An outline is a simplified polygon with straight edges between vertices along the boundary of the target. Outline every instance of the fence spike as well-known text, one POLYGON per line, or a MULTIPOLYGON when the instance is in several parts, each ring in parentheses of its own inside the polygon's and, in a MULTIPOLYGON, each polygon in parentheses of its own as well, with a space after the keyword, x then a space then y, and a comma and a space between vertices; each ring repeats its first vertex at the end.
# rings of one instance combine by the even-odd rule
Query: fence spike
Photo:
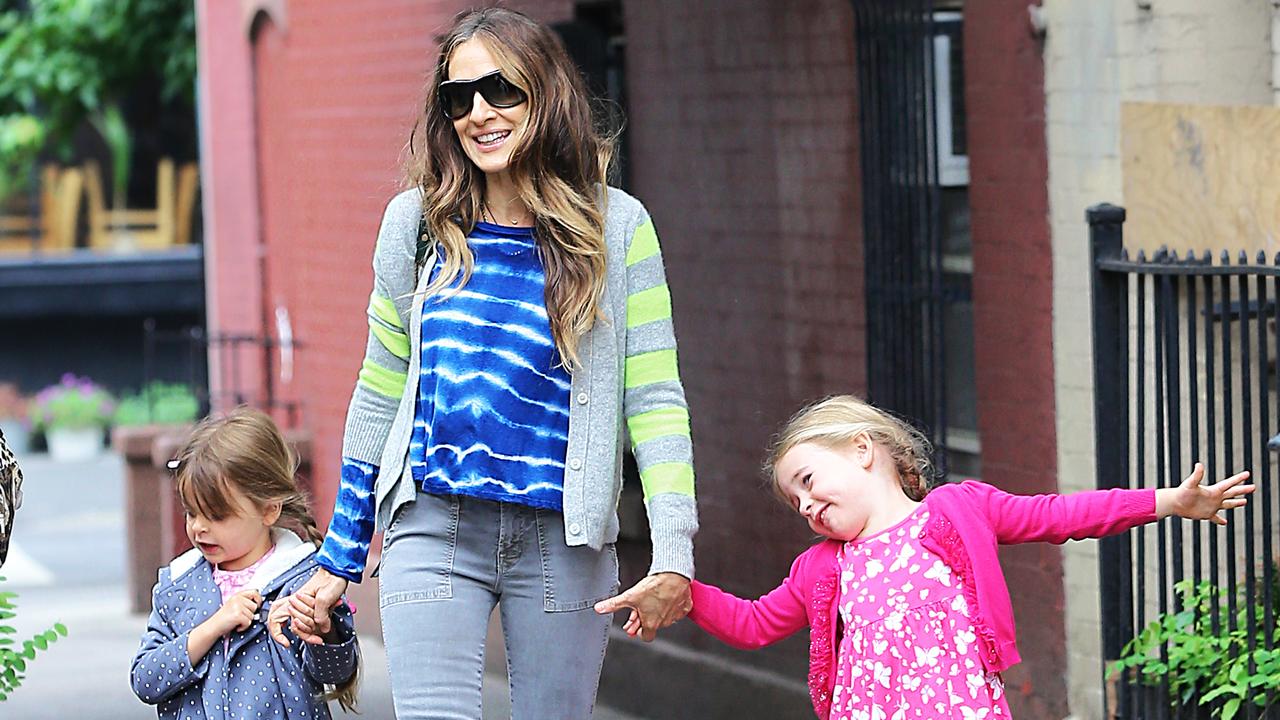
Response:
POLYGON ((1238 257, 1238 264, 1243 265, 1248 264, 1247 255, 1245 251, 1241 250, 1238 257))
POLYGON ((1146 256, 1145 254, 1145 250, 1139 249, 1137 257, 1137 263, 1143 263, 1147 262, 1146 256))
POLYGON ((1230 265, 1230 256, 1229 251, 1225 250, 1221 250, 1221 256, 1220 263, 1223 265, 1230 265))
POLYGON ((1256 264, 1263 265, 1266 261, 1265 251, 1259 250, 1256 257, 1256 264))
MULTIPOLYGON (((1204 251, 1203 262, 1206 265, 1212 265, 1212 252, 1207 249, 1204 251)), ((1278 254, 1278 260, 1280 260, 1280 254, 1278 254)))
POLYGON ((1280 266, 1280 252, 1277 252, 1275 255, 1273 264, 1279 266, 1280 266))

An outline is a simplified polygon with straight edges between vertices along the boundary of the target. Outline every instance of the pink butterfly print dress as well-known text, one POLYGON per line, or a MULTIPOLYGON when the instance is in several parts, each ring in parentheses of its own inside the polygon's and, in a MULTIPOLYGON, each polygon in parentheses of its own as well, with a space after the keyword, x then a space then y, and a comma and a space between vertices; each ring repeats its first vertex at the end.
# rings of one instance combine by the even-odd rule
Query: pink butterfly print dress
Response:
POLYGON ((1010 717, 999 675, 986 673, 981 663, 975 633, 960 583, 941 559, 925 550, 919 538, 929 515, 924 503, 905 520, 884 531, 846 543, 839 552, 840 582, 838 607, 844 630, 839 646, 830 720, 991 720, 1010 717))

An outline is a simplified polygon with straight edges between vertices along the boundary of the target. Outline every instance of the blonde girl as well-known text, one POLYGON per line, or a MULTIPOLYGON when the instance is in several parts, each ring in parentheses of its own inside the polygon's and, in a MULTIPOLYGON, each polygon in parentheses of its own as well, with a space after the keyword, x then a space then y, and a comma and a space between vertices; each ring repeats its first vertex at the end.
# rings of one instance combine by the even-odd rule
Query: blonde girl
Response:
POLYGON ((170 466, 175 472, 178 493, 185 508, 185 531, 194 547, 160 570, 147 629, 132 665, 131 681, 135 694, 146 703, 157 705, 160 718, 182 719, 245 717, 330 718, 327 700, 336 699, 344 709, 354 710, 359 656, 350 609, 343 603, 332 610, 330 628, 320 645, 292 641, 286 646, 269 640, 267 625, 278 625, 282 634, 297 639, 286 625, 288 603, 273 604, 297 589, 314 572, 316 550, 322 538, 295 478, 297 460, 272 419, 261 412, 241 407, 222 417, 200 422, 170 466))
POLYGON ((997 718, 1010 716, 999 673, 1019 661, 1010 594, 997 558, 996 545, 1103 537, 1172 515, 1226 524, 1220 511, 1243 506, 1255 486, 1240 484, 1250 475, 1245 471, 1214 485, 1201 486, 1204 471, 1199 463, 1179 487, 1029 496, 1012 495, 975 480, 929 489, 929 447, 923 436, 902 422, 853 396, 834 396, 803 409, 784 426, 769 452, 766 468, 780 497, 825 539, 799 556, 781 586, 752 602, 694 581, 692 620, 730 645, 749 649, 771 644, 808 625, 811 631, 809 689, 817 716, 831 719, 997 718))

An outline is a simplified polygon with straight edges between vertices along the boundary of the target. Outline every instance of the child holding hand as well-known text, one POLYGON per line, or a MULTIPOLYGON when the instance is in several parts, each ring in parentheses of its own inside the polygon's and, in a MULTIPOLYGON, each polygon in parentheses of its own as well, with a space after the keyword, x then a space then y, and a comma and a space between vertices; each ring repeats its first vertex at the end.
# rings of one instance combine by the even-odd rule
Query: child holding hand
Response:
MULTIPOLYGON (((883 720, 1010 717, 999 673, 1020 661, 1009 592, 997 556, 997 544, 1052 542, 1107 536, 1172 515, 1226 524, 1220 511, 1241 507, 1255 486, 1242 484, 1248 471, 1205 487, 1200 463, 1177 488, 1091 491, 1068 495, 1018 496, 974 480, 929 489, 928 443, 916 430, 853 396, 834 396, 803 409, 785 425, 770 451, 767 465, 776 491, 824 540, 798 556, 780 587, 751 602, 695 580, 691 620, 724 642, 750 650, 779 641, 808 625, 811 633, 808 686, 819 718, 883 720)), ((625 627, 632 635, 639 631, 634 616, 625 627)))
POLYGON ((354 710, 359 655, 350 609, 342 602, 334 608, 323 644, 279 643, 269 639, 268 625, 276 625, 282 635, 296 637, 286 626, 289 603, 282 600, 303 584, 316 568, 315 555, 321 536, 295 479, 296 459, 272 419, 260 412, 241 407, 222 418, 206 420, 197 426, 171 466, 176 472, 177 489, 186 510, 186 532, 194 547, 161 569, 153 594, 153 608, 130 674, 133 690, 145 703, 157 705, 159 717, 176 719, 263 717, 329 719, 328 699, 337 699, 345 710, 354 710), (306 534, 307 540, 278 525, 286 520, 306 534))

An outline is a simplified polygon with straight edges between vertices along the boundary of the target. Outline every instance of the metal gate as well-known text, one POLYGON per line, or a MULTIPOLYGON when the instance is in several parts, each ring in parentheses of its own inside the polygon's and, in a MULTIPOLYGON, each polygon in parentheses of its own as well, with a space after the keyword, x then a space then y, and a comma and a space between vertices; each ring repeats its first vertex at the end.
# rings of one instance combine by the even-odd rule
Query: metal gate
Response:
POLYGON ((944 383, 942 254, 939 230, 939 189, 935 129, 931 104, 933 77, 933 0, 860 0, 854 3, 860 119, 869 399, 909 419, 927 433, 938 450, 940 469, 946 424, 944 383))
POLYGON ((1102 637, 1110 718, 1208 718, 1212 707, 1229 710, 1234 704, 1241 718, 1273 717, 1280 709, 1258 707, 1249 698, 1266 685, 1250 688, 1241 702, 1241 681, 1266 669, 1276 644, 1276 528, 1275 453, 1267 444, 1278 430, 1276 389, 1280 387, 1276 322, 1280 285, 1280 255, 1270 262, 1263 256, 1158 253, 1130 258, 1122 247, 1123 208, 1102 204, 1088 210, 1092 259, 1095 436, 1098 488, 1178 486, 1197 460, 1206 465, 1206 484, 1247 468, 1258 487, 1247 508, 1230 512, 1228 527, 1171 518, 1100 542, 1102 637), (1145 674, 1111 665, 1143 629, 1149 662, 1145 674), (1178 681, 1204 662, 1208 673, 1231 666, 1240 659, 1226 680, 1209 676, 1181 688, 1178 681), (1187 593, 1201 583, 1209 583, 1199 596, 1187 593), (1199 701, 1216 692, 1219 696, 1207 706, 1199 701))

